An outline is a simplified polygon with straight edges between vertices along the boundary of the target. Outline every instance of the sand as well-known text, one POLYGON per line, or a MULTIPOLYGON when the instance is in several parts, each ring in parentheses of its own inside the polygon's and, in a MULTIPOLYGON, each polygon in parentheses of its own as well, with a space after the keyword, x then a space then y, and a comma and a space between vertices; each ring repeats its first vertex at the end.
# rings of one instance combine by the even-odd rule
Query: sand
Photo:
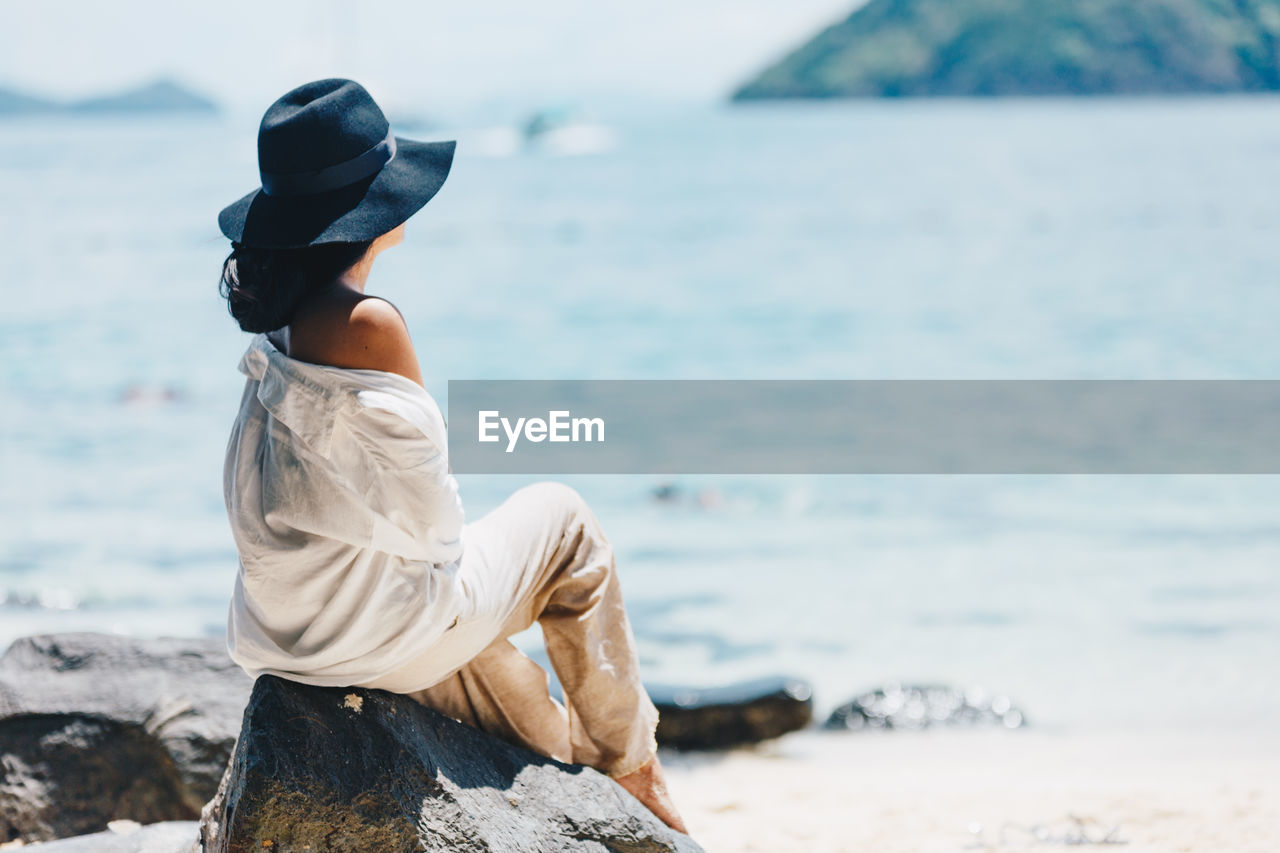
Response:
POLYGON ((789 735, 772 743, 719 756, 662 753, 672 791, 693 836, 711 853, 738 851, 872 851, 876 853, 978 850, 1049 850, 1112 839, 1099 847, 1129 853, 1200 851, 1219 853, 1280 852, 1280 735, 1252 736, 1236 732, 1076 734, 1033 731, 947 730, 924 732, 832 733, 810 730, 789 735))

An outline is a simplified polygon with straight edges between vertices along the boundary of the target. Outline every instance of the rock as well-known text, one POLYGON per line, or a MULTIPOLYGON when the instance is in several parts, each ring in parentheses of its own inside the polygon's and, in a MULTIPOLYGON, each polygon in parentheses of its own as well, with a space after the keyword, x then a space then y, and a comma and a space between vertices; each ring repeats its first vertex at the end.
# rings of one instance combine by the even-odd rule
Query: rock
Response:
POLYGON ((103 832, 23 846, 19 849, 25 851, 32 850, 41 853, 198 853, 198 823, 194 821, 177 821, 152 824, 144 827, 133 825, 103 832))
POLYGON ((664 685, 645 685, 660 713, 657 737, 660 744, 680 749, 718 749, 766 740, 806 727, 812 721, 812 690, 805 681, 787 677, 770 677, 716 688, 702 689, 664 685))
POLYGON ((251 687, 250 679, 229 660, 222 640, 139 639, 97 634, 62 634, 18 639, 0 660, 0 843, 18 839, 34 841, 101 831, 114 819, 129 819, 144 823, 194 819, 216 790, 234 744, 240 714, 251 687))
POLYGON ((700 851, 691 839, 668 828, 612 780, 590 768, 557 762, 504 742, 425 707, 405 696, 375 690, 309 687, 265 675, 257 681, 247 706, 232 762, 215 799, 204 809, 201 836, 204 853, 246 853, 250 851, 336 850, 351 853, 402 851, 700 851))
MULTIPOLYGON (((683 750, 720 749, 760 742, 809 725, 812 720, 812 689, 807 682, 793 677, 772 676, 709 688, 646 682, 645 688, 659 711, 659 723, 656 736, 660 746, 683 750)), ((530 656, 549 673, 549 691, 556 698, 563 701, 563 691, 555 676, 554 669, 544 651, 536 650, 530 656)))
MULTIPOLYGON (((15 642, 0 660, 0 841, 40 841, 99 832, 117 818, 149 823, 193 819, 216 792, 233 750, 252 682, 229 658, 221 639, 141 639, 98 634, 63 634, 28 638, 15 642)), ((808 724, 812 713, 807 684, 790 679, 769 679, 708 690, 656 686, 649 689, 662 713, 658 735, 661 743, 687 748, 713 748, 769 738, 808 724)), ((614 784, 595 773, 596 784, 614 784)), ((365 691, 347 692, 362 701, 365 691)))
POLYGON ((733 99, 940 96, 1133 94, 1280 90, 1280 9, 1275 0, 1241 0, 1229 4, 1205 0, 915 0, 870 0, 790 53, 737 90, 733 99))
POLYGON ((910 686, 888 685, 865 693, 835 709, 824 724, 824 728, 843 730, 878 729, 920 729, 938 725, 962 725, 993 724, 1013 729, 1026 726, 1025 715, 1004 696, 990 696, 980 688, 964 690, 938 685, 910 686))

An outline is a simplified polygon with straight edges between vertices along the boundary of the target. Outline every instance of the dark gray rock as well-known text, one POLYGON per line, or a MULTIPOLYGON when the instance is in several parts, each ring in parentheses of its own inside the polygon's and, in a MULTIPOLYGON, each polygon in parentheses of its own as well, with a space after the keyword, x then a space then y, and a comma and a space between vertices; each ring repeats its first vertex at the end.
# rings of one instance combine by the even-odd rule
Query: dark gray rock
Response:
POLYGON ((250 679, 228 659, 222 640, 161 639, 151 640, 96 634, 63 634, 18 639, 0 660, 0 842, 18 839, 34 841, 103 831, 111 819, 129 819, 144 823, 193 819, 214 794, 233 747, 241 711, 251 686, 250 679))
POLYGON ((714 688, 694 688, 665 685, 645 685, 660 714, 657 737, 660 744, 680 749, 720 749, 769 739, 806 727, 812 720, 812 689, 805 681, 789 677, 771 677, 714 688))
POLYGON ((989 694, 980 688, 959 689, 940 685, 905 686, 893 684, 864 693, 835 709, 824 724, 824 728, 841 730, 884 729, 920 729, 941 725, 997 725, 1012 729, 1026 726, 1026 716, 1005 696, 989 694))
POLYGON ((619 853, 701 850, 691 839, 668 828, 616 783, 591 768, 560 763, 506 743, 427 708, 405 696, 367 689, 309 687, 264 675, 254 686, 231 765, 216 798, 204 810, 201 835, 204 853, 244 853, 261 850, 390 853, 405 851, 612 851, 619 853))
POLYGON ((38 851, 42 853, 198 853, 198 823, 194 821, 174 821, 154 824, 139 828, 130 828, 123 831, 109 831, 23 846, 22 851, 38 851))

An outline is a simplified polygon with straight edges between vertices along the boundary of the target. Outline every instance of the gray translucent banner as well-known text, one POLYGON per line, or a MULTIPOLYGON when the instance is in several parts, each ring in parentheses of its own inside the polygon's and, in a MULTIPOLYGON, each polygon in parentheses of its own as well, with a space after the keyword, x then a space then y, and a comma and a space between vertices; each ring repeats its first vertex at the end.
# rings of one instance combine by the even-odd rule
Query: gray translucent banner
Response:
POLYGON ((661 381, 450 381, 448 391, 449 450, 454 473, 583 474, 1068 474, 1280 474, 1280 381, 661 381))

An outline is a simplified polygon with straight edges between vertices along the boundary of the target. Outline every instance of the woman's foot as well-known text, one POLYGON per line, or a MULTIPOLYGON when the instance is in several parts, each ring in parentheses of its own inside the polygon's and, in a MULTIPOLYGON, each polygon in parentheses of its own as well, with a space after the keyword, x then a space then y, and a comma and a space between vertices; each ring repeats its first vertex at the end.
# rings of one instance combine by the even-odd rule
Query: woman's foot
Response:
POLYGON ((647 807, 661 820, 675 830, 687 834, 687 830, 669 794, 661 766, 656 755, 650 761, 631 773, 621 777, 617 777, 615 781, 647 807))

